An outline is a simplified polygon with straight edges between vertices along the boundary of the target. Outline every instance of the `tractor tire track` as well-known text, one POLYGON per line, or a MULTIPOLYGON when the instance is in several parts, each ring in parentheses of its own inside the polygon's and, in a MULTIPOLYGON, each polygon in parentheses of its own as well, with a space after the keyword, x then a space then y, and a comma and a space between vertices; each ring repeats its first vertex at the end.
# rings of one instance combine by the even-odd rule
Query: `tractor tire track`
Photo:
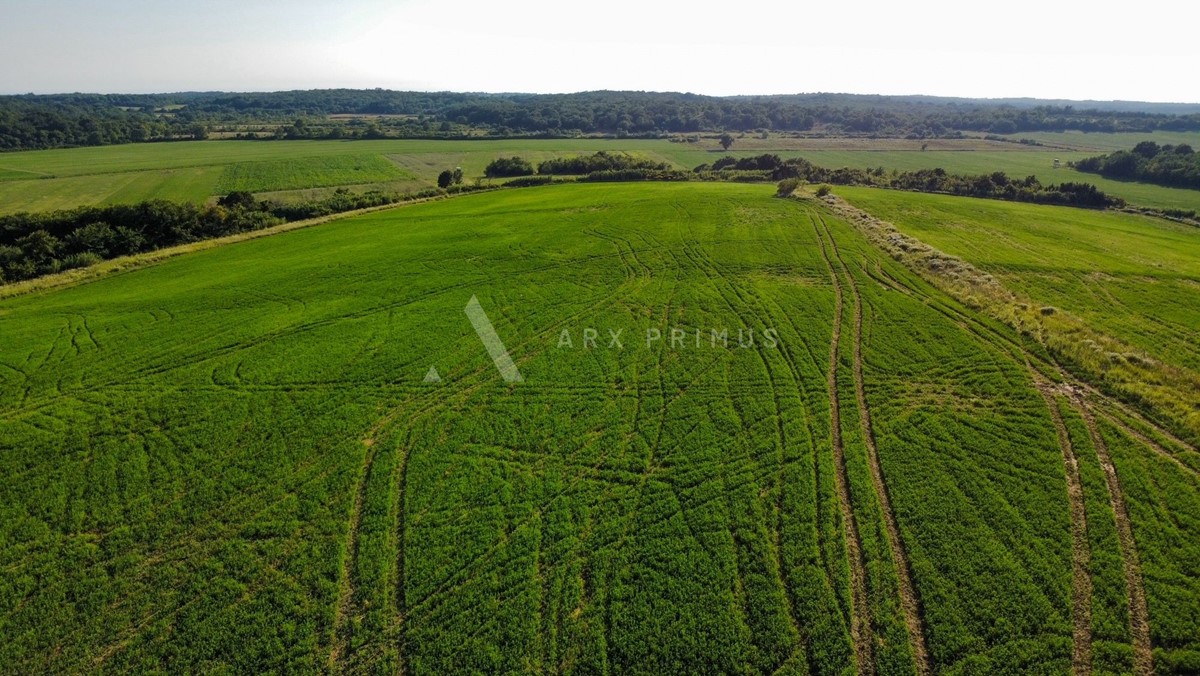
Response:
POLYGON ((1134 673, 1138 676, 1150 676, 1153 672, 1153 666, 1148 607, 1140 563, 1128 511, 1118 477, 1105 440, 1101 434, 1091 410, 1082 396, 1076 393, 1074 403, 1086 424, 1106 479, 1111 506, 1113 510, 1126 583, 1128 599, 1130 634, 1132 638, 1134 651, 1134 673))
MULTIPOLYGON (((802 649, 807 642, 804 638, 803 625, 795 592, 788 580, 787 567, 784 560, 782 539, 784 507, 785 475, 787 464, 786 451, 789 445, 785 429, 782 423, 783 409, 779 392, 779 378, 775 373, 761 343, 755 342, 755 352, 766 373, 771 392, 774 411, 773 419, 777 453, 777 465, 774 481, 774 500, 769 508, 772 512, 769 530, 773 560, 777 580, 786 597, 789 622, 798 640, 796 650, 802 649)), ((689 228, 690 240, 685 242, 682 251, 698 268, 706 272, 726 307, 746 325, 751 325, 747 321, 747 312, 760 321, 764 318, 751 307, 751 299, 744 295, 731 278, 704 250, 694 232, 689 228), (732 300, 725 290, 733 294, 732 300)), ((784 357, 796 389, 803 389, 802 379, 790 355, 784 352, 784 357)))
POLYGON ((359 534, 370 476, 377 453, 375 438, 369 438, 362 441, 365 447, 364 460, 355 489, 355 498, 351 508, 350 523, 345 542, 345 552, 339 575, 339 593, 333 626, 334 633, 328 663, 330 671, 343 671, 350 656, 350 629, 347 623, 353 609, 355 592, 353 569, 358 557, 359 534))
POLYGON ((850 503, 850 492, 841 431, 840 408, 838 392, 838 370, 844 300, 842 287, 831 261, 826 244, 814 219, 812 223, 833 286, 835 297, 835 306, 829 358, 828 391, 831 420, 831 438, 836 468, 836 490, 842 514, 851 576, 852 603, 850 625, 858 674, 875 674, 873 631, 871 627, 864 559, 856 520, 850 503))
POLYGON ((918 673, 924 676, 932 673, 927 642, 922 622, 922 608, 912 580, 911 566, 891 504, 890 497, 880 464, 864 386, 862 348, 863 300, 853 276, 845 263, 829 228, 823 218, 818 217, 827 236, 835 256, 843 271, 854 302, 853 374, 861 428, 868 454, 868 464, 874 488, 884 518, 889 544, 897 575, 901 607, 918 673))
POLYGON ((1084 497, 1076 456, 1067 430, 1056 402, 1053 387, 1038 376, 1030 366, 1036 384, 1049 410, 1057 434, 1064 463, 1071 517, 1072 551, 1072 598, 1073 644, 1072 659, 1073 673, 1079 676, 1090 674, 1092 670, 1092 620, 1091 601, 1093 585, 1089 570, 1091 557, 1084 497))
MULTIPOLYGON (((1130 416, 1172 441, 1179 440, 1160 426, 1151 422, 1124 402, 1101 392, 1088 383, 1072 376, 1060 365, 1042 356, 1036 355, 1012 338, 956 308, 945 307, 938 303, 930 303, 930 307, 946 316, 957 315, 975 328, 967 330, 1017 359, 1022 359, 1033 366, 1037 372, 1054 373, 1070 384, 1070 400, 1085 422, 1102 467, 1115 522, 1127 589, 1130 632, 1134 649, 1134 673, 1140 676, 1153 674, 1153 667, 1148 608, 1136 545, 1123 495, 1115 468, 1085 397, 1130 416)), ((876 246, 882 248, 867 224, 875 219, 866 212, 842 203, 830 207, 858 229, 876 246)), ((937 285, 924 271, 905 265, 921 278, 937 285)), ((1183 448, 1194 448, 1189 444, 1179 442, 1183 448)))

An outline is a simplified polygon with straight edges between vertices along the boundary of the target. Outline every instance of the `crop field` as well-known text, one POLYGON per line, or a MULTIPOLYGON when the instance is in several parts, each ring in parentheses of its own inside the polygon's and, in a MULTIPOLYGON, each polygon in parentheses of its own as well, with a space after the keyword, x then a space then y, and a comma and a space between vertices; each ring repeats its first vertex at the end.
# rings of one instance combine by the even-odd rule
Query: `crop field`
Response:
POLYGON ((250 162, 234 164, 226 169, 216 187, 218 193, 225 194, 236 191, 244 191, 256 193, 318 187, 373 183, 410 178, 393 163, 378 155, 339 155, 327 157, 250 162))
MULTIPOLYGON (((1200 191, 1110 180, 1053 166, 1055 158, 1064 163, 1093 155, 1099 152, 1078 142, 1115 135, 1051 134, 1040 136, 1047 148, 973 138, 918 141, 900 139, 755 137, 751 134, 738 139, 727 154, 711 137, 692 143, 674 143, 666 140, 586 139, 307 141, 207 141, 139 144, 0 154, 0 214, 58 209, 97 204, 128 203, 154 198, 201 202, 240 188, 282 200, 318 197, 335 188, 413 190, 433 186, 438 172, 461 166, 469 179, 482 176, 486 165, 499 156, 520 155, 533 163, 574 153, 628 152, 687 170, 728 154, 742 157, 771 152, 786 158, 800 156, 826 167, 880 167, 901 170, 941 167, 952 173, 989 173, 1000 170, 1018 178, 1036 174, 1042 182, 1084 181, 1141 206, 1200 210, 1200 191)), ((1200 148, 1198 134, 1122 134, 1118 147, 1127 148, 1148 137, 1160 142, 1188 142, 1200 148)))
MULTIPOLYGON (((1181 376, 1186 391, 1178 394, 1194 399, 1200 378, 1200 305, 1194 301, 1200 288, 1200 232, 1194 227, 1143 216, 879 190, 849 188, 838 191, 857 205, 898 226, 902 231, 951 255, 959 256, 1000 280, 1008 288, 1042 306, 1063 310, 1132 349, 1132 360, 1144 357, 1167 365, 1181 376)), ((1190 428, 1195 435, 1200 419, 1193 412, 1190 428)), ((1149 386, 1166 389, 1160 382, 1149 386)))
MULTIPOLYGON (((63 289, 0 301, 0 550, 0 662, 13 672, 250 671, 629 673, 981 674, 1058 673, 1089 666, 1099 673, 1184 673, 1200 665, 1200 476, 1189 449, 1106 395, 1071 380, 1034 343, 933 288, 816 200, 777 200, 770 186, 694 183, 566 185, 478 194, 390 210, 203 251, 63 289), (522 377, 512 379, 473 328, 469 300, 476 298, 522 377)), ((1157 293, 1195 272, 1168 254, 1185 234, 1131 220, 1096 220, 1068 233, 1081 242, 1120 236, 1164 256, 1154 293, 1125 300, 1110 329, 1124 332, 1139 312, 1161 319, 1169 357, 1194 358, 1157 293)), ((1148 277, 1154 260, 1112 257, 1113 276, 1148 277)), ((998 264, 1039 243, 1031 227, 1005 239, 998 264)), ((912 206, 846 190, 848 198, 903 216, 912 206)), ((1082 211, 1046 209, 1046 222, 1069 222, 1082 211)), ((939 240, 948 247, 971 236, 963 230, 939 240)))
POLYGON ((33 212, 48 211, 79 206, 137 202, 149 199, 165 199, 174 201, 203 202, 216 193, 216 186, 223 171, 220 167, 185 168, 103 174, 27 180, 0 180, 0 213, 33 212))
POLYGON ((952 255, 959 256, 997 277, 1010 287, 1046 305, 1068 310, 1161 360, 1200 372, 1200 306, 1191 301, 1200 289, 1200 229, 1144 216, 964 198, 848 187, 837 190, 854 203, 899 226, 901 230, 952 255))
POLYGON ((1195 145, 1200 138, 1200 134, 1196 132, 1164 131, 1161 130, 1149 133, 1122 132, 1116 133, 1089 133, 1077 131, 1053 132, 1023 132, 1005 136, 1012 140, 1029 139, 1050 146, 1087 152, 1094 155, 1131 148, 1140 142, 1149 140, 1157 143, 1174 145, 1181 144, 1195 145))

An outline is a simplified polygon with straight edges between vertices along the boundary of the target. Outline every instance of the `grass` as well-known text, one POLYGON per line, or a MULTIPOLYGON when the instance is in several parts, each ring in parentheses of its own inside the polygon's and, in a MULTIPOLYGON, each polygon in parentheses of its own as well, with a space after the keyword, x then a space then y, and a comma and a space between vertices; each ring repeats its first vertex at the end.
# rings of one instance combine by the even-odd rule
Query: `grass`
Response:
POLYGON ((175 201, 203 202, 214 194, 222 170, 218 167, 198 167, 164 170, 128 172, 64 178, 0 181, 0 214, 47 211, 72 208, 80 206, 138 202, 150 199, 165 199, 175 201))
POLYGON ((1140 142, 1148 140, 1161 144, 1187 144, 1195 147, 1200 141, 1200 132, 1186 132, 1158 131, 1150 133, 1123 132, 1119 133, 1090 133, 1071 131, 1069 132, 1022 132, 1007 137, 1016 140, 1029 139, 1056 146, 1087 152, 1092 155, 1123 149, 1130 149, 1140 142))
POLYGON ((902 231, 949 254, 960 257, 996 278, 1006 287, 1037 305, 1067 312, 1101 335, 1117 340, 1115 347, 1083 342, 1086 336, 1067 337, 1077 347, 1095 346, 1090 350, 1071 350, 1086 370, 1113 378, 1124 368, 1159 364, 1170 376, 1170 383, 1139 370, 1126 385, 1132 393, 1163 405, 1175 399, 1174 414, 1195 435, 1200 428, 1200 420, 1185 402, 1194 400, 1194 383, 1200 382, 1200 309, 1192 300, 1200 286, 1200 229, 1144 216, 858 188, 844 188, 837 191, 855 204, 898 226, 902 231))
MULTIPOLYGON (((704 138, 695 143, 673 143, 666 140, 590 139, 308 141, 216 141, 160 143, 0 154, 0 213, 61 208, 115 201, 128 202, 153 197, 201 201, 235 188, 249 189, 288 201, 303 198, 308 191, 347 186, 399 189, 434 186, 438 172, 461 166, 468 177, 482 176, 485 166, 498 156, 520 155, 534 162, 567 155, 600 151, 628 152, 687 170, 725 155, 714 139, 704 138)), ((901 170, 940 167, 955 173, 989 173, 1001 170, 1018 177, 1036 175, 1044 182, 1085 181, 1142 206, 1200 210, 1200 191, 1114 181, 1064 168, 1052 169, 1055 158, 1065 162, 1093 155, 1098 151, 1074 138, 1106 140, 1127 148, 1148 137, 1163 142, 1182 142, 1191 138, 1187 134, 1121 135, 1048 135, 1037 136, 1045 142, 1077 149, 1044 148, 972 138, 921 141, 900 139, 755 137, 751 134, 737 140, 729 154, 742 157, 771 151, 785 157, 802 156, 822 166, 883 167, 901 170)))
MULTIPOLYGON (((0 472, 0 563, 3 567, 0 661, 19 671, 231 670, 592 671, 846 673, 863 654, 883 673, 914 673, 914 654, 900 604, 899 566, 910 571, 932 667, 937 673, 1066 671, 1071 659, 1071 540, 1062 459, 1048 409, 1013 347, 1021 338, 936 290, 816 202, 774 199, 771 187, 724 184, 605 184, 500 191, 390 210, 195 252, 86 283, 0 301, 0 472), (462 311, 476 295, 525 378, 505 385, 462 311), (861 553, 862 603, 852 604, 853 547, 861 553), (709 342, 712 328, 730 330, 729 346, 709 342), (756 330, 757 342, 740 348, 737 330, 756 330), (582 343, 589 328, 603 338, 594 348, 582 343), (422 382, 432 364, 443 382, 422 382)), ((1106 429, 1141 546, 1157 652, 1164 664, 1196 658, 1198 619, 1188 612, 1200 522, 1185 515, 1159 536, 1165 499, 1190 507, 1200 493, 1181 470, 1115 429, 1106 429)), ((1097 618, 1097 639, 1127 650, 1121 605, 1097 618)), ((1112 548, 1111 530, 1096 533, 1096 549, 1112 548)), ((1084 487, 1104 484, 1097 470, 1083 472, 1084 487)), ((1097 570, 1099 594, 1113 574, 1097 570)))
POLYGON ((409 177, 394 164, 379 155, 359 154, 239 163, 229 166, 224 172, 216 187, 218 193, 226 194, 237 191, 243 191, 256 193, 320 187, 398 181, 409 177))

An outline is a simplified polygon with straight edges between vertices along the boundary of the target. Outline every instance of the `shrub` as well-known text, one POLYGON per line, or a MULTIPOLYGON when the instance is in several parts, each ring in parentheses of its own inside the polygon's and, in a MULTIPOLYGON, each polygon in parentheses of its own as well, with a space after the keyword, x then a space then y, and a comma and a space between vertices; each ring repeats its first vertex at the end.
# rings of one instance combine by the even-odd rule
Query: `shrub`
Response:
POLYGON ((797 190, 801 183, 798 178, 788 178, 779 182, 777 190, 777 197, 789 197, 797 190))
POLYGON ((531 187, 550 184, 554 179, 550 176, 529 176, 517 178, 506 182, 503 185, 507 187, 531 187))
POLYGON ((611 154, 605 151, 599 151, 593 155, 551 159, 543 162, 538 167, 538 174, 563 174, 584 175, 599 171, 629 170, 633 169, 666 170, 670 168, 668 164, 635 157, 625 154, 611 154))
POLYGON ((485 170, 485 175, 490 178, 503 177, 529 176, 534 174, 534 169, 528 161, 518 156, 514 156, 510 158, 499 158, 490 163, 485 170))
POLYGON ((61 264, 61 269, 66 270, 91 266, 104 260, 101 256, 91 252, 83 252, 71 254, 63 258, 61 264))
POLYGON ((816 197, 823 197, 829 195, 833 189, 827 184, 821 184, 816 190, 816 197))

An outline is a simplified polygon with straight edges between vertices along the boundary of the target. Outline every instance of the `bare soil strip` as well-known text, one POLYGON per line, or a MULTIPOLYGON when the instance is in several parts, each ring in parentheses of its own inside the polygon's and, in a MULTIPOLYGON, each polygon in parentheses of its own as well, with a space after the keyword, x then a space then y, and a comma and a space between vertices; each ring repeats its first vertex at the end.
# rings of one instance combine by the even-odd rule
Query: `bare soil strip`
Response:
POLYGON ((1092 673, 1091 599, 1093 586, 1089 571, 1090 557, 1084 497, 1075 454, 1066 428, 1055 400, 1053 387, 1035 375, 1035 383, 1042 395, 1050 412, 1057 433, 1065 467, 1071 518, 1073 564, 1073 598, 1072 607, 1073 629, 1073 673, 1080 676, 1092 673))
POLYGON ((855 308, 853 358, 853 371, 861 428, 868 452, 869 466, 873 485, 883 513, 891 553, 896 567, 901 606, 918 673, 924 675, 932 673, 926 640, 921 619, 921 606, 912 581, 910 564, 890 501, 890 496, 883 477, 866 397, 862 367, 862 342, 863 302, 856 283, 845 263, 826 223, 820 219, 850 288, 855 308))
POLYGON ((1153 669, 1148 608, 1138 554, 1122 490, 1104 438, 1100 433, 1090 408, 1081 396, 1076 394, 1075 403, 1087 426, 1104 472, 1114 515, 1123 564, 1128 597, 1130 630, 1134 649, 1134 673, 1138 676, 1151 676, 1153 669))
POLYGON ((874 674, 873 633, 871 628, 864 560, 856 521, 851 507, 849 485, 846 469, 841 427, 838 388, 838 374, 843 305, 843 289, 828 254, 825 242, 814 219, 813 224, 824 260, 828 269, 835 294, 835 305, 828 380, 828 391, 831 416, 831 435, 836 471, 836 488, 843 519, 851 577, 852 604, 851 621, 851 632, 859 674, 874 674))

